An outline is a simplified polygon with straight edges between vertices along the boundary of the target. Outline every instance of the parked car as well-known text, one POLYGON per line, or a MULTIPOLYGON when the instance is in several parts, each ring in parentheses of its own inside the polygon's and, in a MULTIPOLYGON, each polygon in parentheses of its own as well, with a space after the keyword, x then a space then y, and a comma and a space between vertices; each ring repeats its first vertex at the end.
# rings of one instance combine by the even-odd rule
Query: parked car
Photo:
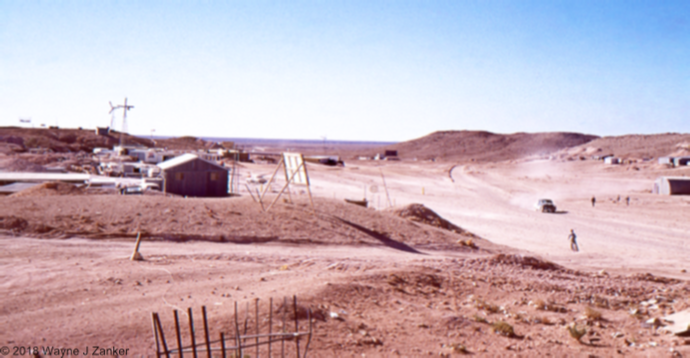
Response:
POLYGON ((552 200, 548 199, 540 199, 535 205, 535 209, 544 213, 555 213, 556 211, 556 207, 552 200))
POLYGON ((159 186, 154 183, 140 183, 142 184, 131 185, 127 185, 119 188, 121 195, 141 195, 148 190, 152 189, 155 190, 160 190, 159 186))

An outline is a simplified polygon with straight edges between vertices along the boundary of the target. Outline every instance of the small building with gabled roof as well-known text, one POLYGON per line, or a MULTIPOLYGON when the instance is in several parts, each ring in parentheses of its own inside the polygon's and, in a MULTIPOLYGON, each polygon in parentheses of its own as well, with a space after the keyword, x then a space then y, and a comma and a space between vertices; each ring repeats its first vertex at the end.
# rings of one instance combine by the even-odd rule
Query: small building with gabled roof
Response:
POLYGON ((223 197, 228 195, 228 170, 224 167, 216 163, 205 160, 194 154, 187 153, 160 163, 158 165, 161 169, 161 175, 163 178, 163 192, 168 193, 186 196, 199 197, 223 197))

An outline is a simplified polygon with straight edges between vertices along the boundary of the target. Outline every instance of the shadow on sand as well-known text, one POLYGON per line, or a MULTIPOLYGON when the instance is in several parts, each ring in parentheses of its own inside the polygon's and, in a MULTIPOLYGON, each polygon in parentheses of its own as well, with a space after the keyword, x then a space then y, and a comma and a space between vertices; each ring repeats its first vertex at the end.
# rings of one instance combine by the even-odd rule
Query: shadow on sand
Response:
POLYGON ((392 248, 403 251, 411 253, 420 254, 425 254, 403 243, 394 240, 383 234, 368 229, 364 227, 338 217, 334 217, 335 219, 360 231, 378 240, 385 245, 392 248))

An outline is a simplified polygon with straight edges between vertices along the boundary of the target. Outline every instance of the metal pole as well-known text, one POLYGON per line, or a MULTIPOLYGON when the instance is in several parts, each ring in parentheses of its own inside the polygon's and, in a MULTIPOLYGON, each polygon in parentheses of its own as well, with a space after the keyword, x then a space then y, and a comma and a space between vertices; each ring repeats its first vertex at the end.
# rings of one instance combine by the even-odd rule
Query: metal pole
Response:
POLYGON ((385 178, 383 172, 381 168, 380 169, 379 167, 382 178, 387 197, 389 207, 393 206, 392 205, 389 194, 385 180, 385 178))
POLYGON ((170 358, 170 356, 165 338, 161 323, 160 322, 159 317, 157 313, 155 313, 155 319, 157 326, 158 326, 161 340, 164 350, 164 352, 167 358, 170 358))
POLYGON ((223 332, 220 332, 220 340, 221 346, 222 358, 226 358, 226 352, 225 341, 223 332))
MULTIPOLYGON (((299 332, 298 321, 298 317, 297 302, 296 295, 293 295, 293 307, 295 323, 295 333, 298 334, 299 332)), ((296 350, 296 354, 297 358, 300 358, 299 339, 299 335, 295 336, 296 350)))
POLYGON ((257 336, 255 341, 256 343, 256 358, 259 358, 259 336, 260 332, 259 323, 259 300, 258 297, 255 301, 255 314, 256 334, 257 336))
POLYGON ((195 340, 194 325, 193 320, 192 309, 191 306, 188 310, 189 323, 191 340, 191 344, 193 352, 193 358, 197 358, 197 352, 195 340))
POLYGON ((248 332, 248 327, 249 313, 249 302, 246 302, 245 308, 245 312, 244 329, 244 335, 246 336, 248 332))
POLYGON ((269 327, 268 334, 269 332, 268 349, 268 358, 271 358, 271 345, 272 323, 273 303, 273 299, 271 296, 269 306, 269 327))
POLYGON ((205 340, 207 352, 207 356, 208 358, 212 358, 210 343, 208 326, 207 317, 206 307, 202 305, 202 313, 204 328, 205 340))
POLYGON ((174 318, 175 322, 176 336, 178 349, 178 353, 180 358, 183 358, 182 346, 181 341, 181 335, 179 323, 178 311, 174 309, 174 318))
POLYGON ((238 357, 242 357, 242 347, 240 334, 238 316, 238 305, 236 300, 234 309, 235 313, 235 320, 236 336, 236 340, 238 357))
MULTIPOLYGON (((284 335, 287 331, 286 324, 287 324, 286 320, 287 308, 288 310, 287 301, 287 297, 284 297, 283 308, 283 322, 282 327, 283 333, 284 335)), ((281 358, 284 358, 285 343, 284 336, 281 342, 281 358)))
POLYGON ((156 357, 159 358, 160 356, 160 345, 159 340, 158 331, 155 318, 156 313, 152 312, 152 327, 156 345, 156 357))

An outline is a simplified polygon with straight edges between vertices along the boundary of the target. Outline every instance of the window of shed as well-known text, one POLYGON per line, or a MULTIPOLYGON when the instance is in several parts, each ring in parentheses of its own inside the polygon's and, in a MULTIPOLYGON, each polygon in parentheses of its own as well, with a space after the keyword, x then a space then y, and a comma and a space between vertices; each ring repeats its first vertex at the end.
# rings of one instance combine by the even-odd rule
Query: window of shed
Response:
POLYGON ((220 175, 219 174, 218 172, 213 172, 211 173, 210 174, 210 179, 211 181, 215 181, 219 180, 220 175))
POLYGON ((183 180, 184 178, 184 173, 175 173, 175 179, 178 180, 183 180))

